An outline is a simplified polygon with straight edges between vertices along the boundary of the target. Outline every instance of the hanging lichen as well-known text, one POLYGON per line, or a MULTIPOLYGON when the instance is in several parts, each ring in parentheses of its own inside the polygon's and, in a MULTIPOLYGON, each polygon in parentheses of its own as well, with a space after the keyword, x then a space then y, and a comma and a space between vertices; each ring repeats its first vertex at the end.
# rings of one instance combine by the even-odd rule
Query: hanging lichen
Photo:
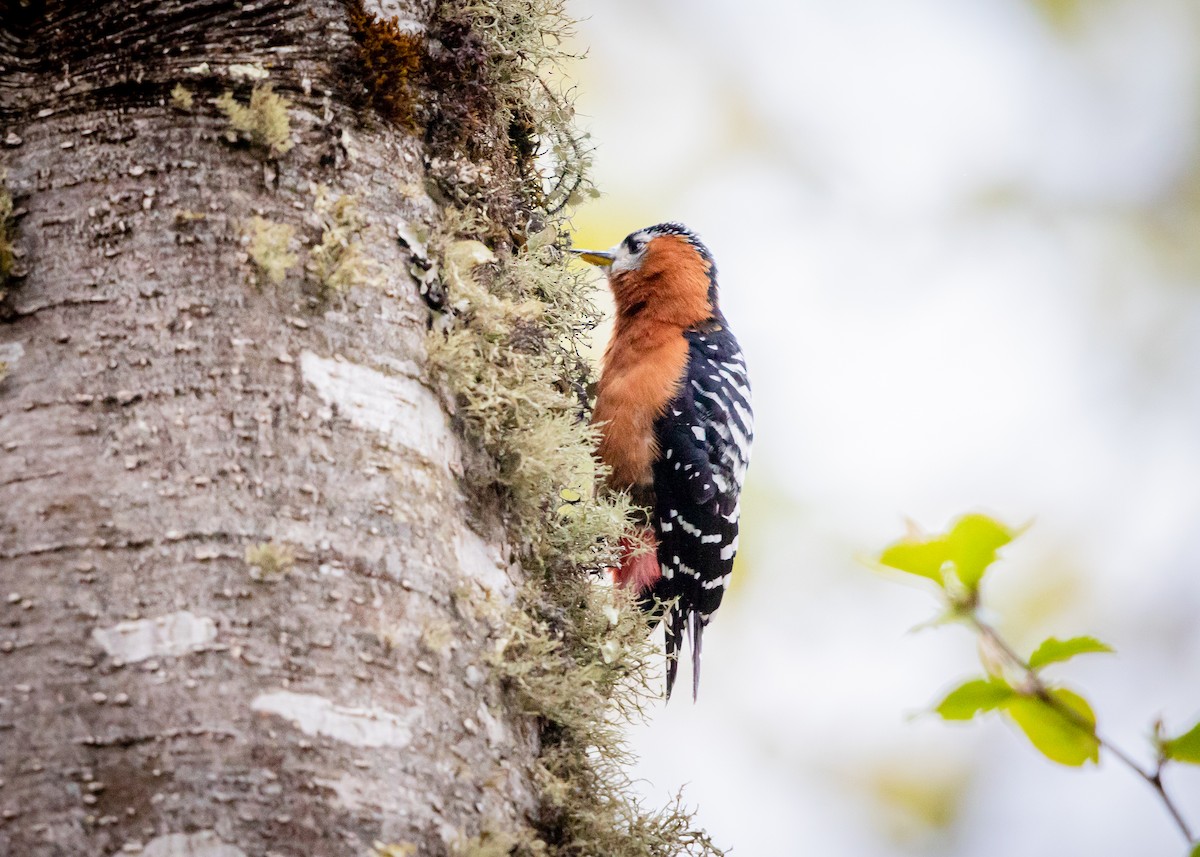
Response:
POLYGON ((628 499, 595 492, 600 477, 587 415, 590 367, 580 351, 599 319, 589 278, 565 259, 562 210, 588 190, 586 146, 571 124, 571 105, 542 82, 545 67, 563 58, 563 39, 571 24, 560 0, 478 0, 472 3, 442 2, 436 13, 422 70, 434 93, 423 104, 430 169, 446 196, 444 222, 425 248, 440 273, 443 313, 435 320, 428 342, 431 369, 447 390, 459 428, 475 457, 466 469, 470 496, 497 500, 528 580, 515 608, 503 621, 493 666, 516 709, 537 719, 541 736, 536 780, 542 800, 532 830, 464 839, 464 853, 486 853, 500 842, 513 854, 640 856, 720 854, 679 801, 659 812, 646 810, 632 795, 625 770, 629 760, 620 719, 639 713, 652 697, 649 665, 656 660, 643 615, 620 594, 595 578, 611 565, 627 525, 628 499))

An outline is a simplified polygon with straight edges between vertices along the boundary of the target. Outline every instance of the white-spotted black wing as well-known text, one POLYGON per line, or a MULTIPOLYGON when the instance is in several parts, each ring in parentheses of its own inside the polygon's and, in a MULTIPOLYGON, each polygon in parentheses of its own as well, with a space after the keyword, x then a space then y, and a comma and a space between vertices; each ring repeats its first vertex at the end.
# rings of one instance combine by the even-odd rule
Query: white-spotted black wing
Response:
POLYGON ((658 555, 662 576, 649 596, 664 603, 677 599, 667 615, 668 697, 677 671, 677 654, 686 626, 692 638, 694 694, 698 685, 702 631, 721 601, 728 584, 738 543, 739 500, 753 438, 751 395, 745 364, 738 343, 721 321, 687 333, 690 358, 680 391, 655 426, 661 452, 654 466, 654 525, 658 539, 658 555))

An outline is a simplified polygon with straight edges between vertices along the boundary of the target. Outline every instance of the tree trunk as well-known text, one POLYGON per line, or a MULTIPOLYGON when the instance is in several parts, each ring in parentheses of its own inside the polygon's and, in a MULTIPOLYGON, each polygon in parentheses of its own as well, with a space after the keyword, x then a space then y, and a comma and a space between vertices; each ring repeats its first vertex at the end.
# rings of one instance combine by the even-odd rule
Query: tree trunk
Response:
MULTIPOLYGON (((538 741, 525 721, 509 714, 488 674, 489 627, 464 606, 474 595, 510 600, 517 581, 498 529, 477 535, 461 489, 461 445, 425 376, 427 312, 394 229, 397 221, 433 223, 440 212, 426 192, 422 144, 397 126, 363 120, 346 5, 334 0, 130 0, 95 2, 0 0, 0 156, 14 207, 7 232, 15 245, 0 314, 0 690, 0 853, 16 855, 361 855, 376 842, 413 842, 421 853, 441 853, 455 836, 521 819, 537 802, 529 772, 538 741)), ((418 30, 433 12, 428 3, 409 0, 398 10, 418 30)))

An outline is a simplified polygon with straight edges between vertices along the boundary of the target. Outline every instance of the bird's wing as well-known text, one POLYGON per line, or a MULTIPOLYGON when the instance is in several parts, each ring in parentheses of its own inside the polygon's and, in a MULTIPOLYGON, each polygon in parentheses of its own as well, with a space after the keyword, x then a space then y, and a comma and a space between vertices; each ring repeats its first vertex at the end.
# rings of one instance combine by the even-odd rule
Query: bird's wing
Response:
POLYGON ((715 323, 686 334, 689 341, 689 360, 679 391, 655 426, 661 452, 654 466, 655 527, 659 535, 658 554, 662 575, 651 596, 663 602, 679 599, 667 622, 668 688, 673 684, 683 627, 690 625, 693 639, 694 681, 698 679, 700 637, 703 627, 719 605, 726 588, 737 547, 739 497, 748 462, 753 435, 751 397, 744 360, 736 341, 723 325, 715 323))

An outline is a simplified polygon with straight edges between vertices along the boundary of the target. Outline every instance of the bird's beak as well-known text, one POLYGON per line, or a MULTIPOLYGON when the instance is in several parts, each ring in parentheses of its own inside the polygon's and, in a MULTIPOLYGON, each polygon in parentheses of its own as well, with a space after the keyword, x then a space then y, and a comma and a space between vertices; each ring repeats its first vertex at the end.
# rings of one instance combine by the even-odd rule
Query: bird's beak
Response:
POLYGON ((607 251, 600 251, 571 249, 571 252, 583 260, 593 265, 604 267, 610 266, 614 263, 615 257, 614 253, 607 251))

